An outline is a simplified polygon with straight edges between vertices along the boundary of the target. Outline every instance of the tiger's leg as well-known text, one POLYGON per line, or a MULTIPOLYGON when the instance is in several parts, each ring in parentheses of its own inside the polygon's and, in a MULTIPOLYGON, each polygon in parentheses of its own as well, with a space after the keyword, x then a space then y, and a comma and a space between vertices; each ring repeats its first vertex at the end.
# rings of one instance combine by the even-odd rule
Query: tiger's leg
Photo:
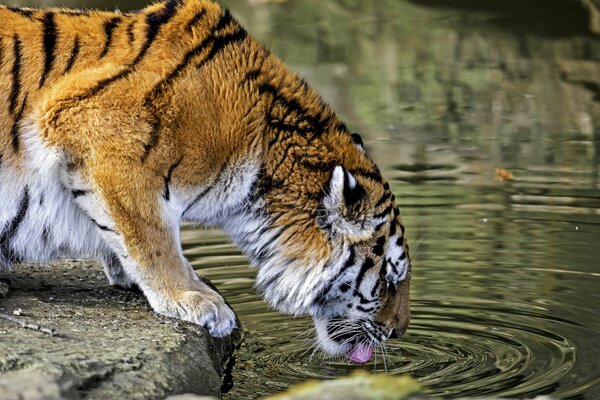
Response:
POLYGON ((131 289, 136 286, 132 279, 128 275, 125 270, 123 265, 115 253, 108 251, 101 255, 101 259, 104 271, 111 285, 120 287, 126 289, 131 289))
MULTIPOLYGON (((200 280, 187 260, 183 256, 179 239, 179 219, 176 212, 163 202, 159 193, 160 185, 156 185, 147 171, 120 165, 117 161, 106 165, 96 165, 93 171, 89 171, 91 189, 76 199, 78 204, 90 217, 122 265, 125 273, 144 293, 153 309, 159 314, 192 322, 206 327, 213 336, 220 337, 230 334, 236 325, 236 316, 218 293, 200 280)), ((111 269, 108 273, 119 272, 111 269)))

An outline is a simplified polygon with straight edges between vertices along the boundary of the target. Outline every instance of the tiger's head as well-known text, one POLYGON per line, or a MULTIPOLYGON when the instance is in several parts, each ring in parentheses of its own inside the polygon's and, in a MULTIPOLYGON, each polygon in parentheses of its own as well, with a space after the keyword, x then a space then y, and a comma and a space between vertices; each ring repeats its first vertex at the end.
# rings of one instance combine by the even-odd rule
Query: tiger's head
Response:
MULTIPOLYGON (((298 177, 274 182, 273 173, 267 183, 258 183, 261 188, 253 203, 255 213, 245 213, 243 218, 234 222, 237 230, 242 226, 251 226, 241 237, 252 263, 258 267, 257 287, 268 302, 281 311, 293 315, 309 315, 314 319, 317 343, 322 350, 331 355, 346 355, 351 361, 368 362, 376 348, 389 338, 398 338, 406 331, 410 318, 409 293, 411 264, 404 226, 393 194, 375 166, 365 153, 359 135, 346 133, 334 136, 336 148, 344 155, 332 156, 332 162, 318 168, 310 165, 303 169, 299 165, 304 162, 296 160, 295 169, 298 177)), ((310 147, 304 147, 297 157, 302 158, 310 157, 310 147)), ((328 157, 325 149, 316 149, 321 160, 328 157)), ((278 170, 286 170, 280 165, 278 170)))
POLYGON ((319 291, 310 313, 314 319, 319 346, 326 352, 333 355, 346 354, 352 361, 363 362, 370 360, 374 348, 389 338, 398 338, 406 331, 410 317, 409 291, 410 283, 410 261, 407 241, 404 235, 405 229, 400 218, 400 213, 388 184, 354 175, 338 165, 334 170, 323 200, 323 207, 320 212, 319 225, 326 231, 340 256, 332 256, 329 262, 337 271, 319 291))

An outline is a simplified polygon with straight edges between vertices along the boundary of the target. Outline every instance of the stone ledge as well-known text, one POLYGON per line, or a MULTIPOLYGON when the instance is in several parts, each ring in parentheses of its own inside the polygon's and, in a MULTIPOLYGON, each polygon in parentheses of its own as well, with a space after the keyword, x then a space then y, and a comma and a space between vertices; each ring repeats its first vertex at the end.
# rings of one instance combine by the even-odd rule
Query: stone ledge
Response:
POLYGON ((0 312, 25 320, 56 331, 58 335, 54 336, 21 327, 13 322, 0 319, 0 399, 79 398, 110 399, 115 398, 140 399, 162 399, 170 395, 185 393, 219 396, 222 377, 240 337, 239 331, 224 339, 213 339, 204 328, 162 317, 152 312, 143 295, 110 287, 99 265, 87 262, 67 262, 51 266, 17 266, 13 272, 0 272, 0 278, 4 283, 9 282, 10 290, 0 301, 0 312))

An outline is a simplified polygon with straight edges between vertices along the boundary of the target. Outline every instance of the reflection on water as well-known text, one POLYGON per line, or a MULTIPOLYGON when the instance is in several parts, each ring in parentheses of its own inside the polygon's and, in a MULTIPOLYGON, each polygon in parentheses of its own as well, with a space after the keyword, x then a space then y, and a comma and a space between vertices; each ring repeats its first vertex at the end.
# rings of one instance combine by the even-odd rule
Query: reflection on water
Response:
MULTIPOLYGON (((433 393, 450 396, 475 395, 530 396, 536 394, 552 394, 559 399, 600 399, 600 250, 597 245, 600 234, 600 42, 597 35, 600 23, 589 10, 600 1, 514 0, 491 1, 457 0, 290 0, 286 1, 223 0, 249 29, 307 78, 355 129, 362 131, 369 154, 378 162, 400 201, 414 251, 413 321, 403 340, 392 341, 369 366, 358 367, 314 353, 307 332, 311 327, 310 320, 285 318, 267 307, 253 291, 254 274, 239 251, 218 231, 183 228, 184 251, 195 267, 214 282, 233 305, 248 333, 234 369, 235 386, 225 397, 231 399, 254 399, 312 377, 336 377, 356 368, 409 374, 421 380, 433 393), (494 181, 495 167, 505 167, 515 175, 513 182, 494 181)), ((112 7, 112 2, 72 2, 76 5, 112 7)), ((141 2, 127 2, 127 8, 138 6, 141 2)))

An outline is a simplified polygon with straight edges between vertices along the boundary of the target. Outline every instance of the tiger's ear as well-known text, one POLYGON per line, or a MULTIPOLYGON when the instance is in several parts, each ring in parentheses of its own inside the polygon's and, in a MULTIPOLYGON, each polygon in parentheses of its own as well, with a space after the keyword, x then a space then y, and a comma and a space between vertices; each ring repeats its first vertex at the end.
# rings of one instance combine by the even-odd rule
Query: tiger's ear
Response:
POLYGON ((340 234, 356 240, 365 239, 371 236, 374 229, 374 225, 372 219, 372 210, 368 202, 367 194, 365 190, 351 173, 346 170, 341 166, 336 166, 333 171, 325 191, 325 194, 322 201, 322 209, 319 217, 322 228, 334 234, 340 234))

